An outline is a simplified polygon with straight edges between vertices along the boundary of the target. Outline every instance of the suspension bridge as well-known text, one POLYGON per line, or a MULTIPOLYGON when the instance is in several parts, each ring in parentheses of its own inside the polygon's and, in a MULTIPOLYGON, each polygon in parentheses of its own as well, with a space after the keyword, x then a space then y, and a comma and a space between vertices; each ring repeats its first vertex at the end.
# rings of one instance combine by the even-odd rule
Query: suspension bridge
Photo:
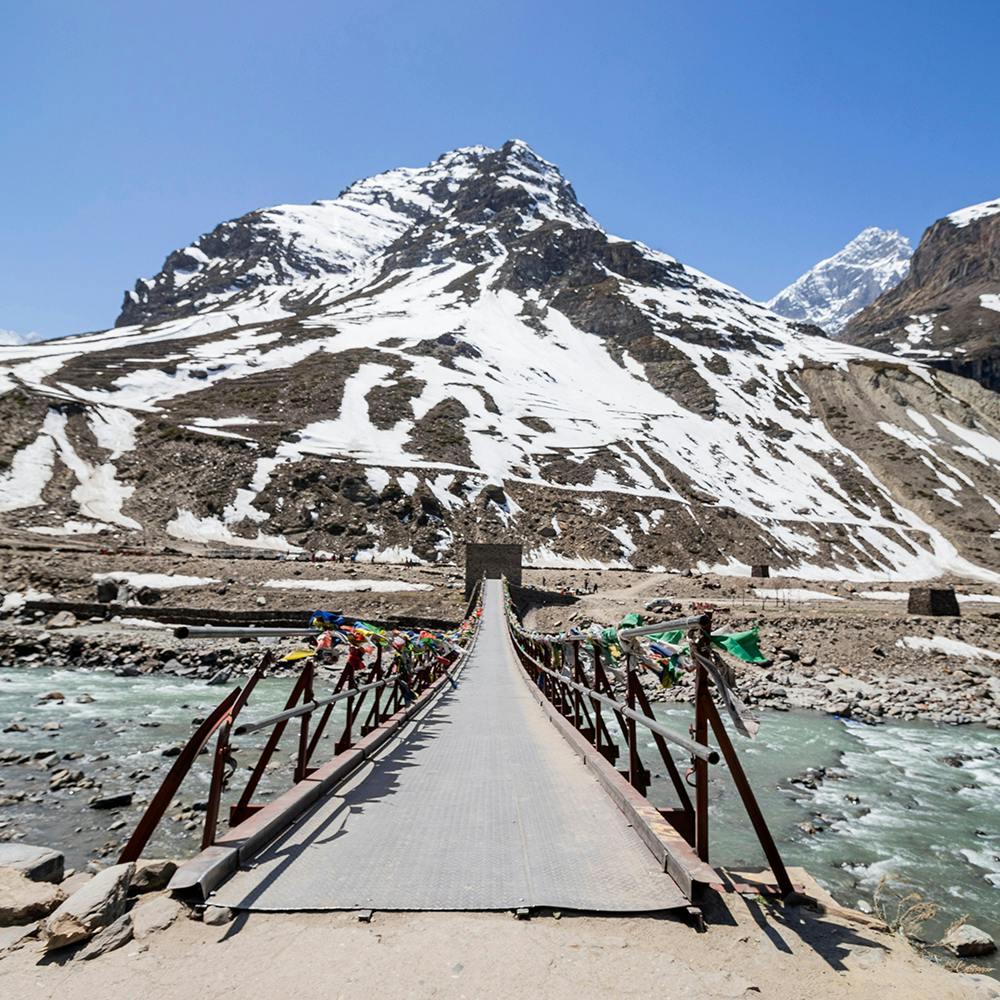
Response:
MULTIPOLYGON (((246 683, 228 693, 185 745, 121 855, 121 861, 138 860, 197 756, 215 739, 210 792, 200 853, 179 868, 170 887, 177 894, 242 911, 351 910, 558 910, 625 913, 683 910, 700 923, 699 899, 706 886, 722 887, 723 878, 709 863, 708 769, 727 765, 772 872, 774 893, 790 895, 792 886, 714 701, 712 690, 726 687, 710 649, 711 613, 618 632, 624 648, 624 694, 617 695, 599 645, 583 635, 548 637, 526 631, 512 611, 504 581, 486 578, 470 602, 467 638, 448 656, 429 648, 401 671, 390 650, 352 648, 330 694, 318 695, 315 659, 304 659, 283 711, 263 719, 242 721, 255 685, 273 664, 270 652, 246 683), (644 633, 673 628, 686 629, 695 679, 694 722, 688 734, 673 731, 655 719, 639 679, 641 653, 629 641, 644 633), (298 728, 291 787, 266 803, 254 802, 260 781, 288 727, 298 728), (234 792, 233 738, 264 730, 269 734, 241 794, 234 792), (676 800, 669 808, 655 807, 646 796, 652 779, 640 752, 643 746, 656 748, 676 800), (316 764, 321 738, 333 723, 340 726, 330 759, 316 764), (229 798, 228 829, 219 831, 224 799, 229 798)), ((182 628, 181 634, 222 634, 225 628, 182 628)), ((247 629, 259 633, 288 634, 288 629, 247 629)))

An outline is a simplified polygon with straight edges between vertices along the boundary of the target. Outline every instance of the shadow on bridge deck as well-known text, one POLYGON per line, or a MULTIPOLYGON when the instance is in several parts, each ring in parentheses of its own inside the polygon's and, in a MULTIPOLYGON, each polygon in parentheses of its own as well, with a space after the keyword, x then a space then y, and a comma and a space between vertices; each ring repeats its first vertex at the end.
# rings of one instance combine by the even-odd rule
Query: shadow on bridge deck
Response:
POLYGON ((661 868, 589 771, 544 716, 522 680, 505 627, 500 583, 487 581, 481 630, 456 690, 443 693, 383 751, 340 788, 319 802, 256 858, 252 868, 237 873, 213 895, 212 903, 246 910, 493 910, 532 906, 596 912, 645 912, 683 907, 690 902, 661 868))

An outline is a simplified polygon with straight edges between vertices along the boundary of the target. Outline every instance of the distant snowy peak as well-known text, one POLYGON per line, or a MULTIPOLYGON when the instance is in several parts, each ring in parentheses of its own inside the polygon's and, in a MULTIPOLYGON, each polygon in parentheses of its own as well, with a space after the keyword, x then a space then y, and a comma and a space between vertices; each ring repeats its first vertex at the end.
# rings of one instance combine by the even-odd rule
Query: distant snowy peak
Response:
POLYGON ((398 168, 353 183, 336 198, 305 205, 286 204, 255 211, 223 223, 188 246, 169 255, 161 271, 151 279, 140 279, 126 295, 116 326, 156 322, 223 306, 234 298, 261 287, 289 285, 316 278, 340 278, 345 294, 351 290, 352 279, 370 280, 379 270, 380 258, 401 241, 411 247, 420 231, 433 229, 437 239, 474 237, 487 228, 526 233, 547 222, 562 222, 577 228, 598 228, 558 169, 520 140, 511 140, 498 149, 476 146, 452 150, 423 168, 398 168))
POLYGON ((909 241, 898 232, 869 227, 864 230, 835 255, 818 263, 768 302, 768 307, 782 316, 812 323, 834 336, 839 334, 850 318, 904 278, 908 271, 913 251, 909 241))
POLYGON ((951 223, 958 228, 963 228, 981 219, 1000 213, 1000 198, 970 206, 949 214, 946 218, 951 223))
POLYGON ((22 334, 16 331, 7 329, 0 329, 0 345, 5 346, 14 346, 35 343, 43 339, 41 334, 33 332, 22 334))

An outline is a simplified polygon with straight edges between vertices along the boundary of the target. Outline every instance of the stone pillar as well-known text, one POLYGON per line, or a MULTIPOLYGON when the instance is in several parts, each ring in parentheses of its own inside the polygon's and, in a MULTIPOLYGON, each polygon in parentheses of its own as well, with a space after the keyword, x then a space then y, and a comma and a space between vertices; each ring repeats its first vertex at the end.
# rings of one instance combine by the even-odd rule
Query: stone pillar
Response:
POLYGON ((520 586, 522 578, 522 546, 517 544, 466 543, 465 548, 465 597, 469 599, 476 584, 481 578, 496 579, 504 575, 512 586, 520 586))

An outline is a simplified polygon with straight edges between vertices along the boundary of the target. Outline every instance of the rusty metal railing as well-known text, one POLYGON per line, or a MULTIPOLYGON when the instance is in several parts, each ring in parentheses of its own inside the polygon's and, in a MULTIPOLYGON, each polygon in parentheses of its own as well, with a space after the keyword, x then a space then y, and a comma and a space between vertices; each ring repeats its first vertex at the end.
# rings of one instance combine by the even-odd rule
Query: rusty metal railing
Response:
MULTIPOLYGON (((334 757, 346 752, 362 737, 389 720, 444 675, 461 655, 456 646, 445 656, 431 648, 406 655, 388 647, 389 663, 384 663, 383 646, 375 644, 373 661, 366 663, 362 649, 352 644, 330 696, 316 698, 316 664, 313 658, 304 660, 282 712, 237 726, 237 720, 260 679, 274 663, 273 653, 267 651, 244 685, 229 692, 186 742, 119 856, 120 863, 138 860, 199 755, 217 734, 201 844, 203 850, 216 841, 222 799, 236 767, 231 737, 271 729, 243 791, 229 809, 228 826, 236 826, 264 806, 253 801, 261 780, 282 739, 289 723, 299 720, 299 731, 292 772, 293 783, 302 781, 317 769, 311 765, 320 741, 328 727, 335 706, 346 701, 346 712, 334 746, 334 757)), ((300 635, 311 630, 292 630, 283 634, 300 635)), ((216 637, 220 630, 214 629, 202 633, 216 637)))
POLYGON ((514 615, 509 595, 506 602, 508 628, 513 648, 524 670, 547 700, 611 765, 615 765, 622 749, 610 729, 601 709, 610 709, 624 740, 629 765, 618 772, 645 798, 652 777, 640 758, 637 725, 649 731, 679 802, 677 808, 657 810, 706 864, 709 860, 709 765, 719 762, 721 752, 782 895, 795 891, 738 756, 713 700, 709 667, 712 663, 712 612, 619 631, 625 687, 625 702, 617 699, 602 656, 602 641, 598 636, 569 633, 546 635, 526 630, 514 615), (656 721, 647 695, 640 681, 638 667, 644 656, 632 639, 685 628, 695 677, 694 720, 687 738, 656 721), (671 743, 690 753, 690 767, 683 777, 670 751, 671 743), (714 735, 719 751, 708 746, 709 728, 714 735), (687 777, 694 776, 692 804, 687 777))

